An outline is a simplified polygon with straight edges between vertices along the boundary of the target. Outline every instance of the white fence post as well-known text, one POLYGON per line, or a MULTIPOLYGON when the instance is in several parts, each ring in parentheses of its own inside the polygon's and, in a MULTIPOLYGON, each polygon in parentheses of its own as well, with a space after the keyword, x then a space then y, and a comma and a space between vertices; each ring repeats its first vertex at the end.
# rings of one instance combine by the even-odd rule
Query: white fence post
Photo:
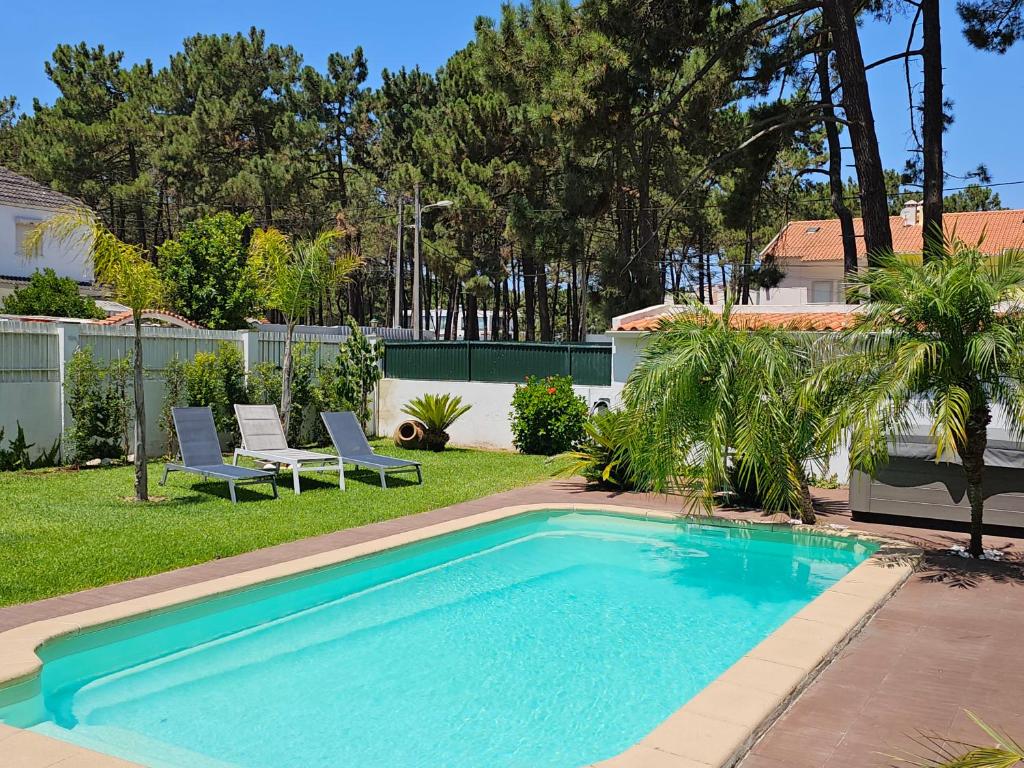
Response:
POLYGON ((65 443, 67 433, 72 423, 72 417, 67 399, 65 386, 67 367, 74 353, 79 348, 79 338, 80 324, 74 323, 57 323, 56 328, 58 343, 58 410, 60 418, 60 451, 61 459, 63 463, 66 448, 65 443))
POLYGON ((247 331, 238 331, 239 338, 241 342, 243 353, 243 363, 247 381, 257 361, 259 335, 258 331, 249 330, 247 331))

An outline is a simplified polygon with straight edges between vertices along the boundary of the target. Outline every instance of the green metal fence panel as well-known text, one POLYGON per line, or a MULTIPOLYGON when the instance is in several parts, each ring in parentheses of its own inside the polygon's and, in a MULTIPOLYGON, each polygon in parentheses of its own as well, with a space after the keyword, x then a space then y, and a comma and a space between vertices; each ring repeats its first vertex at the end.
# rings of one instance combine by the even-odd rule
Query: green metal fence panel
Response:
POLYGON ((520 382, 529 376, 569 375, 570 369, 569 352, 567 347, 560 345, 506 343, 498 342, 478 342, 470 343, 471 355, 471 380, 485 382, 520 382))
POLYGON ((388 378, 519 383, 529 376, 571 375, 575 384, 595 386, 609 386, 611 377, 611 346, 604 344, 570 344, 499 342, 386 342, 385 373, 388 378))
POLYGON ((592 386, 609 386, 611 382, 611 349, 609 345, 586 344, 570 345, 570 373, 574 383, 592 386))
POLYGON ((411 379, 470 381, 469 348, 465 343, 455 342, 387 342, 385 348, 385 375, 390 378, 411 379))

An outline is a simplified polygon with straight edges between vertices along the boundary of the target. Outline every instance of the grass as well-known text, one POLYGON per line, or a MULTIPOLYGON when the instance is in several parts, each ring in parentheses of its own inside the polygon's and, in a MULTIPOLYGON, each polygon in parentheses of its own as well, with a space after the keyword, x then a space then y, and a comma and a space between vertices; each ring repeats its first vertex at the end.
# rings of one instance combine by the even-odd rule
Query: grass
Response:
POLYGON ((205 482, 197 476, 173 472, 166 486, 158 486, 163 463, 150 464, 150 493, 164 499, 143 505, 126 499, 132 495, 133 472, 130 467, 81 470, 63 469, 0 473, 0 605, 20 603, 148 575, 285 542, 429 510, 536 482, 551 475, 543 457, 497 452, 450 449, 441 454, 403 451, 380 439, 375 446, 384 453, 423 461, 424 485, 415 485, 415 474, 389 478, 389 489, 381 490, 376 471, 346 471, 347 491, 339 491, 334 473, 304 473, 301 496, 292 493, 290 474, 281 476, 281 498, 273 500, 267 484, 238 488, 238 505, 229 503, 226 483, 205 482))

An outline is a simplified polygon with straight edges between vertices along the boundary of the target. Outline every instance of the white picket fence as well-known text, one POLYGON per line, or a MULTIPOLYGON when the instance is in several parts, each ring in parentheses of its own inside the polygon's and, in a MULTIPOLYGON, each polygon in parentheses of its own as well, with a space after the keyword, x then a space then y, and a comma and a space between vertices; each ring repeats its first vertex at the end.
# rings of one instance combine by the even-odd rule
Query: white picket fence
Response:
MULTIPOLYGON (((33 454, 48 448, 64 434, 71 418, 64 395, 65 368, 76 348, 91 348, 96 361, 103 367, 116 359, 132 357, 134 330, 130 327, 112 327, 80 323, 40 323, 9 321, 0 323, 0 428, 4 429, 4 441, 14 437, 18 423, 24 430, 28 441, 35 444, 33 454)), ((200 352, 215 352, 223 342, 236 346, 242 354, 247 372, 265 361, 280 366, 286 334, 279 331, 217 331, 144 326, 143 331, 143 357, 145 369, 145 397, 147 420, 147 450, 153 454, 164 452, 166 437, 159 428, 159 417, 165 390, 164 371, 171 360, 190 361, 200 352)), ((296 332, 295 341, 312 345, 318 364, 331 362, 337 355, 340 343, 349 336, 345 328, 339 333, 296 332)))

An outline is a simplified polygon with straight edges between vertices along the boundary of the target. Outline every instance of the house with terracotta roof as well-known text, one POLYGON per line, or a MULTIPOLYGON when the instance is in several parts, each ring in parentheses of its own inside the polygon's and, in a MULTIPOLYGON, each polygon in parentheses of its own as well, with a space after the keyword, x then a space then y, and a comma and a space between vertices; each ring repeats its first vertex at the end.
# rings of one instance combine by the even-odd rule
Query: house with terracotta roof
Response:
POLYGON ((93 286, 94 279, 92 267, 81 245, 64 244, 49 240, 44 241, 41 254, 32 259, 26 258, 25 241, 34 227, 53 216, 58 211, 83 204, 33 180, 0 166, 0 299, 27 281, 35 271, 50 267, 58 276, 72 278, 88 293, 95 293, 93 286))
MULTIPOLYGON (((752 297, 753 303, 779 305, 828 304, 844 302, 843 242, 838 219, 822 220, 800 220, 788 222, 760 254, 762 261, 773 260, 782 270, 785 276, 777 287, 756 292, 752 297)), ((1024 247, 1024 210, 946 213, 942 218, 946 234, 972 245, 978 244, 982 252, 997 254, 1009 249, 1024 247)), ((890 219, 894 250, 898 253, 922 253, 923 246, 922 203, 909 200, 900 215, 890 219)), ((862 220, 857 217, 854 222, 858 261, 862 267, 866 265, 862 220)))

